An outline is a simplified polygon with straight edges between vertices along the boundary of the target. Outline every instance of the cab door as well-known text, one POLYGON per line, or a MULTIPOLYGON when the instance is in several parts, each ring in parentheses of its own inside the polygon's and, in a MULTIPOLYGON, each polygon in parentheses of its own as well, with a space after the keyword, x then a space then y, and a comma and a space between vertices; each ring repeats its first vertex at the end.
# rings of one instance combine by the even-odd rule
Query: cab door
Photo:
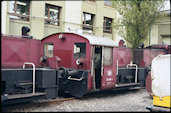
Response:
POLYGON ((91 62, 92 60, 91 72, 92 80, 93 90, 99 90, 101 87, 101 69, 102 55, 102 46, 99 46, 95 45, 97 46, 92 46, 92 58, 91 62))
POLYGON ((101 89, 103 89, 110 88, 115 86, 116 79, 114 67, 113 56, 113 47, 109 47, 103 46, 102 49, 102 55, 101 70, 101 89))

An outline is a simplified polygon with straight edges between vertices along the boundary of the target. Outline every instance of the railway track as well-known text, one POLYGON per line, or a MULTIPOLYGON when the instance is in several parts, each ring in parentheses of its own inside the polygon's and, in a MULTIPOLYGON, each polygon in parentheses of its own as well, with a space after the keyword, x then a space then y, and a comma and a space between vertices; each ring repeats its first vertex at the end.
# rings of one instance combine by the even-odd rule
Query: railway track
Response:
MULTIPOLYGON (((69 97, 61 98, 60 97, 56 99, 42 100, 40 100, 27 103, 24 103, 15 105, 3 106, 2 109, 3 112, 7 112, 16 111, 14 110, 19 109, 32 108, 35 109, 33 108, 45 107, 49 106, 53 104, 58 104, 58 105, 63 102, 66 101, 70 101, 75 100, 77 99, 73 97, 69 97)), ((96 98, 102 98, 110 96, 113 97, 119 95, 120 95, 134 91, 138 91, 140 89, 145 89, 141 87, 137 88, 134 88, 126 90, 113 91, 111 90, 102 92, 101 90, 101 92, 91 93, 87 94, 78 100, 86 100, 96 98)))
POLYGON ((9 112, 14 110, 17 109, 23 108, 21 109, 26 108, 30 108, 35 107, 46 106, 52 104, 60 103, 66 101, 75 100, 75 98, 74 97, 71 97, 67 98, 60 98, 48 100, 40 100, 32 102, 28 102, 19 104, 4 106, 2 106, 2 112, 6 112, 10 111, 9 112))

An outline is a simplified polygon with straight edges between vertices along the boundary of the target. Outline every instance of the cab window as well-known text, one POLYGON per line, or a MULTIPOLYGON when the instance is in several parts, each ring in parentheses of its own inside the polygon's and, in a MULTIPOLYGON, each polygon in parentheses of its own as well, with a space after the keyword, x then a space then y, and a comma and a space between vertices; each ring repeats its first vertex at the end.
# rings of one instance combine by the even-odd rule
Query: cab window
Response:
POLYGON ((49 57, 53 57, 53 43, 45 43, 44 46, 44 56, 49 57))
POLYGON ((104 51, 103 56, 104 60, 103 61, 103 65, 112 65, 113 59, 113 48, 111 47, 104 47, 103 53, 104 51))
POLYGON ((74 46, 74 58, 86 58, 86 43, 75 43, 74 46))

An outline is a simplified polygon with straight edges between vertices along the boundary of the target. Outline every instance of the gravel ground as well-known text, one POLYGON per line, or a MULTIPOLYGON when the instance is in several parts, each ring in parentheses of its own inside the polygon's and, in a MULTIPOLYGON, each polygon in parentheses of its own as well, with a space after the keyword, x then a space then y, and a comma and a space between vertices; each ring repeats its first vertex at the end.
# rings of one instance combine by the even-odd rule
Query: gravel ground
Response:
POLYGON ((129 112, 136 111, 144 111, 148 112, 150 111, 146 109, 146 106, 152 106, 152 100, 148 94, 145 88, 141 89, 132 89, 128 91, 110 91, 97 93, 89 94, 85 95, 83 98, 79 99, 72 100, 61 102, 55 103, 41 104, 34 106, 34 104, 33 102, 33 106, 29 106, 24 108, 16 108, 12 110, 9 110, 8 108, 7 112, 70 112, 81 111, 86 112, 84 111, 93 112, 98 111, 102 112, 113 111, 125 111, 129 112))

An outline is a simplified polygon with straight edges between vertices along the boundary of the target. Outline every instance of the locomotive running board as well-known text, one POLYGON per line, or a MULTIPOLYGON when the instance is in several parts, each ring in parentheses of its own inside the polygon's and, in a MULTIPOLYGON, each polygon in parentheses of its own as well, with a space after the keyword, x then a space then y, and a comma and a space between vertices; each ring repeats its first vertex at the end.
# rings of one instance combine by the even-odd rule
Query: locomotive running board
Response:
POLYGON ((126 89, 138 87, 140 86, 140 83, 126 83, 128 84, 124 83, 126 84, 118 84, 114 87, 105 89, 98 89, 92 90, 86 93, 93 93, 106 91, 113 90, 111 91, 116 91, 126 89))
POLYGON ((19 103, 25 102, 29 102, 34 100, 43 99, 45 98, 46 93, 36 92, 33 94, 34 93, 24 94, 10 95, 7 96, 7 100, 3 100, 2 105, 9 105, 19 103))
POLYGON ((116 84, 115 88, 126 88, 133 87, 140 86, 140 83, 128 83, 126 84, 116 84))

